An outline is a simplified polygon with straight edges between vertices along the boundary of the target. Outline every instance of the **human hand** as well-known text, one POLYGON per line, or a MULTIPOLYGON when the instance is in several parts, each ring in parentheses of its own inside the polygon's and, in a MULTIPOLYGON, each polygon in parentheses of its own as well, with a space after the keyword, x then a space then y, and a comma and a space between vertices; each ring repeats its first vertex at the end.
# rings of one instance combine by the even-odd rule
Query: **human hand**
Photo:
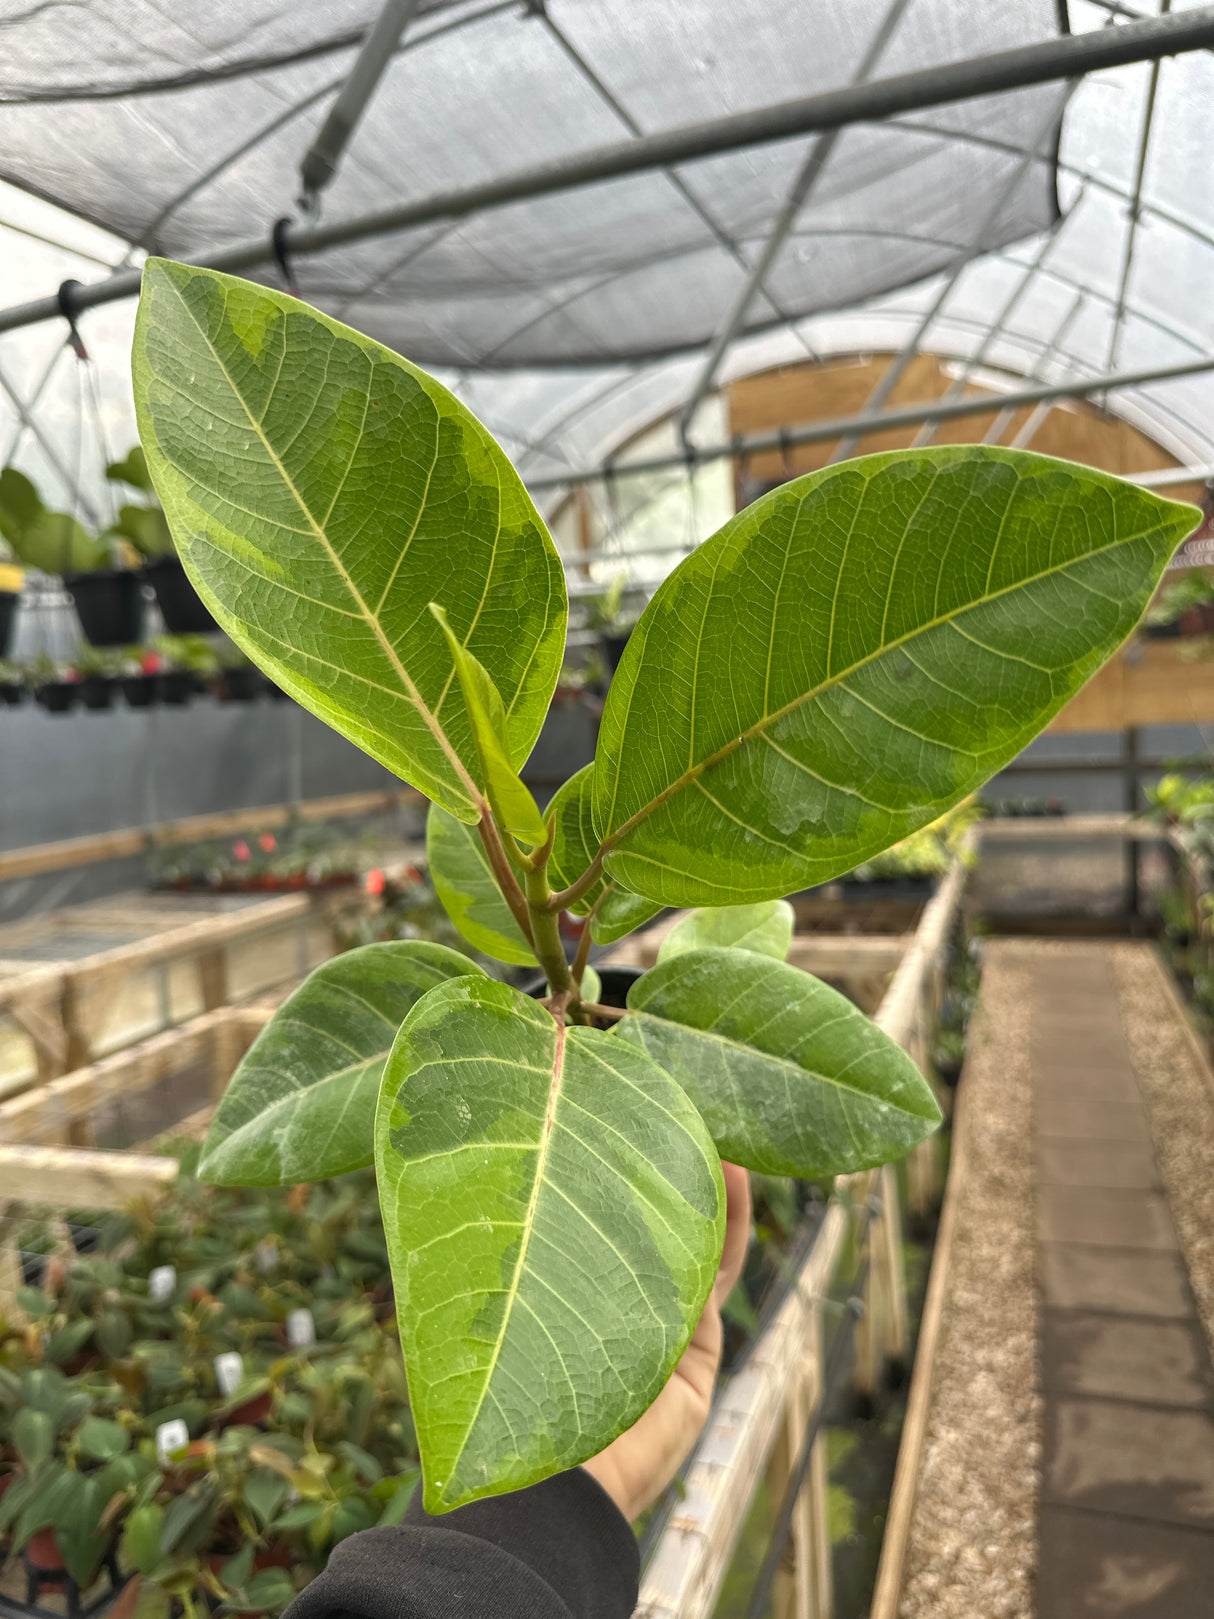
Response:
POLYGON ((737 1165, 721 1162, 727 1197, 726 1234, 717 1278, 688 1347, 658 1397, 634 1425, 583 1465, 631 1522, 660 1495, 675 1476, 706 1423, 722 1350, 723 1334, 720 1309, 738 1280, 750 1237, 751 1203, 748 1173, 737 1165))

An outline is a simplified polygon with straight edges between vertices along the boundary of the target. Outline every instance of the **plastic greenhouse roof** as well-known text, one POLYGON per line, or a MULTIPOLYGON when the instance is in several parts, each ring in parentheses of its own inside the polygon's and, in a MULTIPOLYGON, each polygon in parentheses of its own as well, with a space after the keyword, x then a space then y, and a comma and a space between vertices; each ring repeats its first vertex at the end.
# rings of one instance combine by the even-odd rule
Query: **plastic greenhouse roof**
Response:
MULTIPOLYGON (((1194 360, 1214 351, 1214 54, 1199 51, 1161 63, 1128 274, 1127 253, 1150 67, 1139 63, 1083 79, 1058 126, 1063 87, 1050 84, 846 129, 838 140, 720 373, 724 379, 801 357, 897 347, 912 332, 950 265, 971 258, 922 343, 936 353, 970 355, 1051 230, 1052 242, 1002 332, 984 351, 987 364, 1050 382, 1194 360)), ((590 464, 686 398, 712 339, 816 136, 742 150, 301 257, 293 266, 300 295, 445 375, 494 428, 530 477, 590 464)), ((187 257, 269 230, 299 195, 298 164, 381 5, 370 0, 197 0, 184 12, 141 0, 51 1, 0 21, 0 176, 116 232, 133 246, 187 257)), ((890 0, 547 0, 423 0, 324 196, 324 219, 342 219, 611 143, 849 83, 890 9, 890 0)), ((1048 38, 1061 26, 1056 0, 909 0, 872 74, 880 78, 1048 38)), ((1119 394, 1115 406, 1190 464, 1214 462, 1214 373, 1119 394)), ((1069 26, 1079 32, 1155 12, 1154 5, 1071 0, 1069 26)))

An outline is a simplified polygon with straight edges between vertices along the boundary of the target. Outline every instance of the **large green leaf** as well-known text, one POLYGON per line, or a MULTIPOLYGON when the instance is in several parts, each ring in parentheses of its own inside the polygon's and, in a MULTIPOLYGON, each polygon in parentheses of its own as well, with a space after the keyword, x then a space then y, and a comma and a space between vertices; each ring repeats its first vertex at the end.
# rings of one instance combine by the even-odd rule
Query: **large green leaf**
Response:
POLYGON ((486 669, 504 701, 513 763, 522 764, 538 735, 562 658, 566 615, 563 569, 552 543, 521 481, 492 437, 450 393, 401 357, 285 295, 201 268, 154 259, 146 265, 133 353, 137 414, 148 465, 186 571, 223 628, 291 695, 460 818, 473 822, 480 769, 466 708, 445 638, 427 606, 442 604, 459 639, 486 669))
POLYGON ((476 828, 463 824, 434 804, 428 813, 426 834, 428 873, 444 909, 463 938, 490 957, 514 965, 538 967, 538 962, 500 890, 476 828))
POLYGON ((384 1065, 403 1018, 421 997, 441 982, 480 971, 467 957, 438 944, 404 941, 371 944, 342 954, 320 966, 281 1006, 256 1039, 235 1072, 213 1118, 197 1171, 201 1179, 220 1184, 271 1186, 317 1180, 365 1166, 372 1161, 374 1112, 384 1065))
POLYGON ((719 1162, 701 1122, 679 1087, 647 1057, 602 1031, 558 1027, 546 1010, 508 986, 488 979, 465 979, 434 990, 408 1015, 385 1072, 376 1122, 377 1172, 429 1512, 444 1511, 476 1497, 518 1488, 589 1458, 630 1425, 657 1396, 688 1341, 713 1281, 723 1241, 725 1198, 719 1162))
POLYGON ((786 900, 775 900, 749 905, 701 909, 692 912, 681 920, 662 941, 657 958, 659 963, 692 950, 708 947, 739 948, 782 961, 787 957, 791 944, 795 919, 793 908, 786 900))
POLYGON ((1000 769, 1037 733, 1131 632, 1176 545, 1198 520, 1196 512, 1099 472, 1029 453, 974 445, 872 455, 791 481, 749 507, 679 565, 658 590, 631 636, 607 697, 594 768, 594 826, 612 844, 605 870, 631 889, 668 904, 720 904, 777 897, 844 872, 931 820, 1000 769))
POLYGON ((900 1157, 937 1127, 942 1116, 928 1085, 908 1055, 842 995, 795 967, 739 949, 702 949, 661 963, 636 982, 628 993, 629 1014, 617 1026, 617 1038, 647 1052, 682 1085, 702 1117, 722 1157, 763 1173, 819 1178, 881 1164, 900 1157))
MULTIPOLYGON (((569 886, 588 869, 600 844, 593 830, 591 810, 593 764, 583 767, 564 783, 547 805, 546 814, 555 818, 555 835, 548 871, 550 884, 555 891, 569 886)), ((615 880, 603 876, 569 909, 583 917, 595 907, 591 928, 592 939, 599 944, 609 944, 627 935, 661 910, 662 906, 630 892, 615 880)))

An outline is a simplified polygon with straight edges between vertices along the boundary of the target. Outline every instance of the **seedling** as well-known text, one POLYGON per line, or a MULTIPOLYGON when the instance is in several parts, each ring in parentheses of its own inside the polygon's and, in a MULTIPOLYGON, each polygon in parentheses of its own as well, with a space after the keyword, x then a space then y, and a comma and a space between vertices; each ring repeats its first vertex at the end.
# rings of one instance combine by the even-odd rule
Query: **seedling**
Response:
POLYGON ((525 1485, 595 1454, 645 1411, 681 1356, 714 1279, 725 1221, 719 1154, 760 1172, 820 1177, 879 1164, 904 1153, 939 1123, 934 1097, 910 1059, 840 995, 783 961, 782 896, 846 872, 934 820, 1009 762, 1130 634, 1195 512, 1098 472, 1026 453, 966 445, 887 453, 829 467, 776 489, 728 523, 666 578, 634 629, 607 698, 596 756, 542 811, 518 775, 538 735, 563 659, 567 606, 561 560, 524 486, 489 433, 448 391, 405 360, 287 296, 194 266, 148 261, 133 353, 136 397, 146 461, 187 573, 222 627, 282 688, 432 800, 428 841, 432 880, 461 935, 499 961, 542 968, 550 992, 541 1002, 483 974, 452 949, 413 941, 367 945, 321 967, 284 1005, 247 1054, 217 1112, 199 1171, 214 1182, 272 1185, 326 1177, 375 1161, 429 1511, 525 1485), (612 1026, 588 994, 588 944, 614 941, 667 905, 702 907, 671 954, 637 982, 612 1026), (567 961, 558 920, 568 910, 588 920, 575 960, 567 961))

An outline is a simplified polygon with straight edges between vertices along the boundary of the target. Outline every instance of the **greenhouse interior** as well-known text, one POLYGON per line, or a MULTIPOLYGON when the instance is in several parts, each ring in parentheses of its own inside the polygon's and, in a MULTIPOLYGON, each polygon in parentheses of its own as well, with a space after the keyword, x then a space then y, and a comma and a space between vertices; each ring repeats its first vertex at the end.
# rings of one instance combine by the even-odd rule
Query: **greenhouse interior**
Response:
POLYGON ((0 3, 0 1619, 1211 1619, 1214 1607, 1214 6, 1171 0, 87 0, 0 3))

